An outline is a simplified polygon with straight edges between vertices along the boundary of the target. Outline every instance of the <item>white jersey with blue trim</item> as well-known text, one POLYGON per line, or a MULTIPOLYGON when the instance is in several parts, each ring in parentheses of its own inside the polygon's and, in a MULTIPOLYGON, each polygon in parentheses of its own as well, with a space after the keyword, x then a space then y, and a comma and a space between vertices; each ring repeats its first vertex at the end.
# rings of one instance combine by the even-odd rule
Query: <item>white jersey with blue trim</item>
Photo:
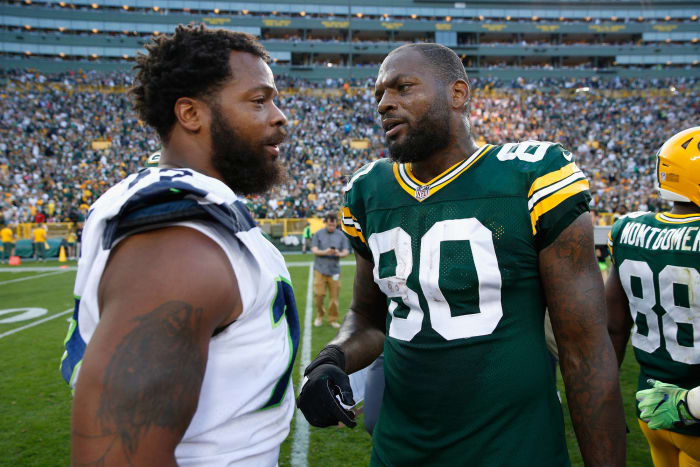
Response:
POLYGON ((206 369, 196 412, 175 452, 178 465, 225 466, 259 466, 276 465, 281 444, 288 434, 294 407, 291 373, 299 342, 299 323, 289 274, 281 254, 262 234, 243 203, 223 182, 187 169, 167 169, 149 168, 132 175, 110 189, 93 204, 84 227, 82 249, 74 291, 76 304, 65 345, 66 349, 61 364, 62 376, 75 388, 85 348, 99 323, 98 288, 110 252, 118 242, 130 234, 167 226, 181 226, 195 229, 217 242, 229 259, 237 279, 244 310, 238 319, 211 338, 206 369))

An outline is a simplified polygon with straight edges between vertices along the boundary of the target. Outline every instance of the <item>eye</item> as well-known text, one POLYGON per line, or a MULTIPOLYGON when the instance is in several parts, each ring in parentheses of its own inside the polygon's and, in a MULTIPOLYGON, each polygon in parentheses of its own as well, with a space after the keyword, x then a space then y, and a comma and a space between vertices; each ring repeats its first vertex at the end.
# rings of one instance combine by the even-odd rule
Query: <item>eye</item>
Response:
POLYGON ((410 88, 411 84, 407 84, 405 83, 397 86, 397 88, 399 92, 404 92, 408 90, 410 88))
POLYGON ((265 103, 265 99, 264 97, 261 97, 253 99, 253 102, 258 105, 264 105, 265 103))

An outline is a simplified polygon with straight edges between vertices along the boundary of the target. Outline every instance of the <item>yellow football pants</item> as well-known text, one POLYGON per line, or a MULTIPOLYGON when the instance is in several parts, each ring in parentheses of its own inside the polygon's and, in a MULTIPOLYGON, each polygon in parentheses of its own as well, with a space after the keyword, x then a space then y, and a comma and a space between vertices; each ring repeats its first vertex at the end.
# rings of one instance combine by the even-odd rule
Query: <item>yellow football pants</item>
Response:
POLYGON ((639 424, 649 444, 653 463, 655 467, 700 467, 700 436, 693 436, 676 433, 671 431, 662 429, 658 430, 653 430, 649 429, 646 422, 638 419, 639 424))

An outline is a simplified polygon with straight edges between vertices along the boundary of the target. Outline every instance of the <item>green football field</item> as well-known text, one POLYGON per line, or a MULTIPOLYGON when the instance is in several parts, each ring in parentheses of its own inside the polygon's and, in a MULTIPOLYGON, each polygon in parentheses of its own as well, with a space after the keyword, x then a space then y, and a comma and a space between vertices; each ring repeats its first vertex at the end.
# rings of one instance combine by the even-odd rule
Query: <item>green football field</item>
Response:
MULTIPOLYGON (((28 263, 16 268, 0 267, 0 438, 0 466, 63 466, 69 464, 69 453, 71 394, 58 371, 63 343, 73 306, 72 289, 75 276, 75 263, 68 263, 67 269, 58 269, 59 262, 28 263), (51 270, 31 270, 35 265, 51 270)), ((369 463, 372 440, 362 427, 361 417, 356 429, 336 428, 316 429, 307 425, 297 410, 290 435, 281 448, 280 465, 341 466, 363 466, 369 463)), ((325 324, 321 328, 311 327, 311 343, 304 341, 305 313, 311 313, 309 298, 311 255, 288 255, 287 259, 296 297, 302 331, 302 340, 293 376, 296 391, 300 380, 300 361, 307 355, 314 357, 335 334, 336 330, 325 324)), ((630 433, 627 440, 627 466, 652 466, 648 448, 637 423, 634 411, 634 397, 638 367, 629 349, 621 373, 621 382, 630 433)), ((342 267, 341 313, 350 303, 354 266, 349 264, 342 267)), ((569 450, 573 465, 583 465, 566 408, 566 401, 562 392, 569 450)))

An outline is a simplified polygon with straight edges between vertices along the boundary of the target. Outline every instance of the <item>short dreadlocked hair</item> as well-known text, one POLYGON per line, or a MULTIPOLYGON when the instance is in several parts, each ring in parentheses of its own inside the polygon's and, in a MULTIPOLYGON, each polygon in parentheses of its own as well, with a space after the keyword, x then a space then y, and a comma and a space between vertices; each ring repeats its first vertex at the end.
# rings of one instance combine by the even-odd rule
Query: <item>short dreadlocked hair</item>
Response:
POLYGON ((131 93, 134 99, 134 107, 140 118, 157 131, 163 141, 167 140, 176 119, 174 112, 174 103, 181 97, 205 98, 218 90, 225 80, 233 77, 234 72, 229 65, 230 52, 237 51, 249 53, 269 63, 269 55, 255 37, 249 34, 221 29, 210 29, 203 25, 177 25, 173 35, 153 37, 146 46, 147 54, 139 54, 134 67, 137 72, 131 93))

